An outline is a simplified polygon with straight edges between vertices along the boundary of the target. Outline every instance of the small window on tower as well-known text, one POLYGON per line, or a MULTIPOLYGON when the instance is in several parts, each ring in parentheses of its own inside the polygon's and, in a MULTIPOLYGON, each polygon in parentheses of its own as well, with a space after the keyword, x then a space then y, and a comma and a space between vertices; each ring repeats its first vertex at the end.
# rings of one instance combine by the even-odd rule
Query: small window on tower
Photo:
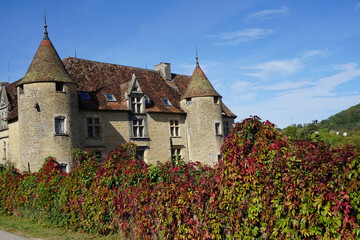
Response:
POLYGON ((192 104, 192 98, 186 98, 186 104, 188 105, 192 104))
POLYGON ((19 94, 23 94, 24 92, 24 86, 22 83, 21 86, 20 84, 18 88, 19 90, 19 94))
POLYGON ((216 122, 218 123, 215 123, 215 131, 216 135, 219 135, 217 136, 221 135, 221 132, 220 123, 216 122))
POLYGON ((105 98, 106 96, 107 101, 112 102, 116 102, 116 99, 113 94, 105 93, 105 98))
POLYGON ((64 83, 58 82, 56 82, 56 91, 59 92, 64 92, 64 83))
POLYGON ((55 133, 58 134, 65 134, 65 117, 60 116, 55 118, 55 133))
POLYGON ((220 104, 220 97, 215 96, 214 99, 214 104, 220 104))

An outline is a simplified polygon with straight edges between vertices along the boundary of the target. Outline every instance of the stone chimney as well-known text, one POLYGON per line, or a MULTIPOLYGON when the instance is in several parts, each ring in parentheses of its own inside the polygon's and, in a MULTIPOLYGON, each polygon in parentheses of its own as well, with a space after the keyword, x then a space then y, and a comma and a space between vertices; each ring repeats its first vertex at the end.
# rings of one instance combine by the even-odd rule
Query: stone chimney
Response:
POLYGON ((172 80, 171 76, 171 72, 170 63, 159 62, 161 63, 154 66, 154 68, 155 71, 160 71, 160 73, 165 80, 170 81, 172 80))

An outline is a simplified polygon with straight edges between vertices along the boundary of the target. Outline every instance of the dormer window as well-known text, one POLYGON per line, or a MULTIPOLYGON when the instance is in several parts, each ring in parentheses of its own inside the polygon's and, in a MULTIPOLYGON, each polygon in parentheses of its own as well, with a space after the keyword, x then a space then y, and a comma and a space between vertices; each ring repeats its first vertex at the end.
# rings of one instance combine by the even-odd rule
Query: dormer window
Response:
POLYGON ((113 94, 105 93, 105 98, 106 96, 107 101, 112 102, 116 102, 116 99, 113 94))
POLYGON ((142 111, 142 97, 131 97, 131 110, 135 113, 141 113, 142 111))
POLYGON ((89 93, 85 91, 79 91, 78 93, 80 97, 81 100, 90 100, 91 99, 89 93))
POLYGON ((169 100, 165 98, 162 98, 162 101, 165 106, 172 106, 169 100))
POLYGON ((55 84, 56 88, 56 91, 59 92, 64 92, 65 91, 64 88, 64 83, 60 82, 56 82, 55 84))

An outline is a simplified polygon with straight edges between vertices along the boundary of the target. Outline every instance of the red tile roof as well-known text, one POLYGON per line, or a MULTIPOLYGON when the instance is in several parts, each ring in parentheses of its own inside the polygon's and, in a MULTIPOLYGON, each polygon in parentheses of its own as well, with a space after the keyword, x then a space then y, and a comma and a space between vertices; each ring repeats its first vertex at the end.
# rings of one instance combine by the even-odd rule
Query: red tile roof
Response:
MULTIPOLYGON (((124 97, 129 87, 132 77, 134 73, 143 93, 152 101, 151 105, 147 105, 146 112, 171 113, 175 113, 186 114, 180 107, 180 101, 190 83, 191 76, 172 74, 172 81, 168 81, 163 78, 158 71, 120 65, 99 62, 69 57, 62 61, 70 77, 78 86, 78 91, 84 91, 89 92, 90 100, 83 100, 79 98, 79 108, 86 110, 114 110, 129 111, 124 97), (113 94, 117 102, 108 102, 105 96, 105 93, 113 94), (162 97, 168 99, 172 106, 165 106, 162 101, 162 97)), ((17 118, 17 99, 16 86, 24 79, 21 79, 5 87, 9 95, 9 100, 13 107, 9 115, 9 120, 17 118)), ((232 117, 237 117, 223 104, 222 106, 225 116, 232 117)))
POLYGON ((197 63, 197 65, 193 72, 190 83, 189 84, 183 96, 182 95, 182 99, 188 98, 199 97, 212 96, 221 97, 215 90, 208 79, 205 74, 197 63))
POLYGON ((47 37, 47 40, 42 40, 42 41, 35 55, 27 72, 18 84, 30 83, 39 82, 58 82, 75 83, 68 74, 64 67, 63 63, 61 61, 57 52, 51 42, 47 37))

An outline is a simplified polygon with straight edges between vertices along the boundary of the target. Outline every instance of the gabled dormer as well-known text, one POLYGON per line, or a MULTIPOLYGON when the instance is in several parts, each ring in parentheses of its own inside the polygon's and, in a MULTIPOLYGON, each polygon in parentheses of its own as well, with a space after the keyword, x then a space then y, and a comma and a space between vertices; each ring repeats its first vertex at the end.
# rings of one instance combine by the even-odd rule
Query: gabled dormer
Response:
POLYGON ((138 114, 144 114, 145 112, 145 101, 144 94, 137 79, 135 74, 133 74, 125 97, 127 100, 127 105, 128 107, 133 113, 138 114))
POLYGON ((11 105, 8 98, 7 93, 5 86, 6 85, 1 85, 0 105, 0 131, 3 130, 8 129, 7 119, 10 108, 11 110, 11 105))

